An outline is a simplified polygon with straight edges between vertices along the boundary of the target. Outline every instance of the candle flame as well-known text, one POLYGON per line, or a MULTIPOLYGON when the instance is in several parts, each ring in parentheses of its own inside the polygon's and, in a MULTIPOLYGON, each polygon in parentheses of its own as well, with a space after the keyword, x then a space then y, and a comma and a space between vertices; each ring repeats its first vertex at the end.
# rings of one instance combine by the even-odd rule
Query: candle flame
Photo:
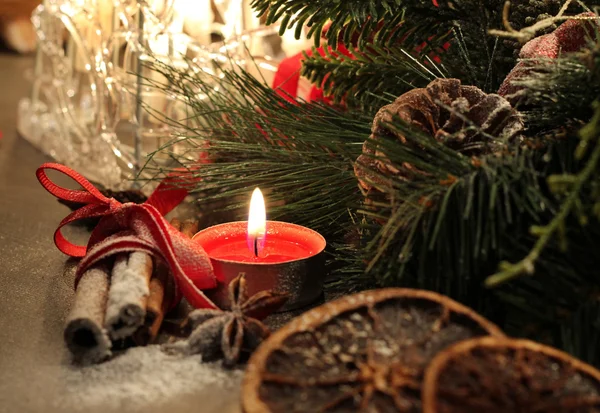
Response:
POLYGON ((259 188, 255 188, 252 194, 249 211, 247 235, 248 248, 254 256, 259 256, 264 247, 266 228, 266 212, 264 198, 259 188))

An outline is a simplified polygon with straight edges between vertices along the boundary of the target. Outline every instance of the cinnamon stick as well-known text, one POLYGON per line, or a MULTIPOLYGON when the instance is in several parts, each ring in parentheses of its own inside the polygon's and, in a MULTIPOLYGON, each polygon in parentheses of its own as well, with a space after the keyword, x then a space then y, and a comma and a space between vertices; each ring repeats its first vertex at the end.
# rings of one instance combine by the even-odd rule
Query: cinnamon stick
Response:
POLYGON ((169 304, 166 298, 166 288, 169 282, 168 275, 169 270, 165 263, 160 262, 157 266, 150 282, 149 291, 150 289, 144 322, 142 326, 134 333, 134 341, 139 345, 146 345, 155 341, 157 336, 169 304))
MULTIPOLYGON (((167 288, 169 281, 169 270, 167 266, 164 262, 159 262, 156 266, 154 273, 150 282, 150 290, 147 305, 145 319, 143 325, 138 329, 134 335, 135 342, 139 345, 146 345, 155 341, 163 321, 166 312, 170 304, 167 297, 167 288)), ((182 232, 186 236, 191 238, 198 230, 198 221, 188 220, 182 223, 179 219, 173 218, 170 222, 173 227, 182 232)))
POLYGON ((105 325, 112 340, 122 339, 131 336, 144 323, 146 312, 147 301, 149 294, 149 285, 153 267, 152 257, 145 252, 134 252, 127 254, 122 254, 116 257, 112 272, 111 284, 108 294, 105 325))
POLYGON ((198 232, 199 226, 199 222, 195 220, 185 220, 181 225, 181 233, 189 238, 191 238, 198 232))
POLYGON ((181 227, 182 225, 181 221, 177 218, 173 218, 172 220, 171 218, 170 224, 176 229, 180 231, 181 231, 181 227))
POLYGON ((101 362, 111 356, 111 342, 104 326, 104 321, 109 285, 109 271, 103 264, 90 269, 83 274, 80 280, 76 291, 74 304, 68 317, 64 333, 64 340, 75 361, 85 364, 101 362))

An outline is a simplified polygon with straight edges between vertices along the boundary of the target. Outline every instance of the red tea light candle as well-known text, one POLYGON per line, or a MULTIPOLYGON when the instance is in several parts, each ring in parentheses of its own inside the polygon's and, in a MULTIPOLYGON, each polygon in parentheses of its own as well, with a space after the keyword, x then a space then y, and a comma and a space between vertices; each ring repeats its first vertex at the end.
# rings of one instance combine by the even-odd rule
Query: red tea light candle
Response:
POLYGON ((194 241, 200 243, 211 259, 218 282, 216 289, 206 291, 207 295, 220 307, 228 305, 227 284, 241 272, 246 274, 247 289, 249 295, 265 290, 271 289, 289 294, 289 298, 282 311, 302 307, 316 300, 322 293, 324 270, 323 251, 326 245, 325 239, 317 232, 305 227, 289 223, 266 220, 264 200, 257 187, 252 196, 248 221, 238 221, 213 226, 199 232, 193 237, 194 241))

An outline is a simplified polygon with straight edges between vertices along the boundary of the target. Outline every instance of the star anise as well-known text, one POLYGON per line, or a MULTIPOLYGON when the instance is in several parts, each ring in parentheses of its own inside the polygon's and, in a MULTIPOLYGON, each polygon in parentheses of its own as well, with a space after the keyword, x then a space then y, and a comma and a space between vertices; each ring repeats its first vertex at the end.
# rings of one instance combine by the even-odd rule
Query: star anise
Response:
POLYGON ((240 273, 229 285, 229 308, 224 310, 214 309, 199 309, 192 311, 187 319, 192 332, 186 342, 188 353, 201 354, 205 360, 223 357, 225 366, 231 367, 236 364, 243 354, 251 353, 271 332, 261 321, 284 304, 288 298, 287 294, 278 293, 270 290, 259 292, 248 298, 246 288, 245 273, 240 273))

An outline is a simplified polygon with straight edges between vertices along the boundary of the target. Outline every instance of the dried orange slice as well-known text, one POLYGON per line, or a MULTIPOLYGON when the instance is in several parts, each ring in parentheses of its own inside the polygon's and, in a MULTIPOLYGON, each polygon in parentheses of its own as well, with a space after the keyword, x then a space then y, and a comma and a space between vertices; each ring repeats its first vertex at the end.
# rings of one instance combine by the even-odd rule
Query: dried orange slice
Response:
POLYGON ((425 367, 438 352, 452 344, 469 338, 487 335, 503 336, 499 328, 471 310, 448 298, 432 292, 407 289, 382 289, 355 294, 323 305, 307 312, 293 320, 266 340, 251 357, 244 380, 242 394, 243 409, 246 413, 343 412, 359 411, 374 412, 402 411, 407 412, 421 412, 421 383, 425 367))
POLYGON ((448 348, 437 355, 430 364, 426 371, 423 387, 423 413, 500 413, 508 412, 531 413, 600 413, 600 372, 592 367, 559 350, 530 341, 493 337, 484 337, 464 341, 448 348))

